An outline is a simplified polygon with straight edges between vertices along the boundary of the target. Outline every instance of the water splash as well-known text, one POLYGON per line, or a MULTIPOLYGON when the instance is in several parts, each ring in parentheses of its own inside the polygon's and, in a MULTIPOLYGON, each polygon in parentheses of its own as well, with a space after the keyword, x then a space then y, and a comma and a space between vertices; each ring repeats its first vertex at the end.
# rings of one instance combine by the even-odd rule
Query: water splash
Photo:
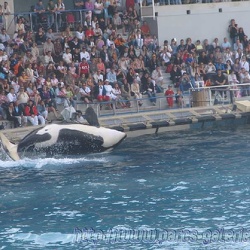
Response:
POLYGON ((31 167, 36 168, 41 168, 50 166, 63 166, 67 165, 78 164, 84 162, 97 162, 104 163, 108 161, 106 157, 83 157, 79 158, 52 158, 43 158, 33 159, 25 158, 19 161, 15 161, 9 160, 4 161, 0 160, 0 168, 10 168, 23 167, 27 168, 31 167))
POLYGON ((13 234, 9 237, 16 241, 23 242, 29 242, 33 245, 39 247, 46 247, 53 246, 51 245, 57 246, 74 243, 74 237, 76 237, 72 234, 65 234, 58 232, 51 232, 47 233, 40 234, 30 233, 19 233, 13 234))

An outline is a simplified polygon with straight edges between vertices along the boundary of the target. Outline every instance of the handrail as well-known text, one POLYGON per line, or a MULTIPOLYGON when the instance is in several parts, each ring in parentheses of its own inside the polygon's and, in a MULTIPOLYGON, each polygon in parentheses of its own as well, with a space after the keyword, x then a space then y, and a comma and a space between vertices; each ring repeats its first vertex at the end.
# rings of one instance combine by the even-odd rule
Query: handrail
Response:
MULTIPOLYGON (((90 10, 84 9, 68 9, 66 10, 62 10, 54 11, 54 13, 57 12, 76 12, 80 11, 83 12, 87 12, 90 10)), ((16 16, 22 14, 26 15, 31 14, 38 14, 37 12, 33 11, 29 11, 25 12, 20 12, 10 13, 10 15, 14 15, 16 16)), ((41 12, 44 13, 52 13, 49 11, 43 11, 45 12, 41 12)))
MULTIPOLYGON (((245 91, 249 91, 249 95, 245 92, 245 96, 250 96, 250 83, 245 83, 232 85, 212 86, 208 86, 200 88, 191 88, 183 93, 182 94, 184 101, 180 107, 177 105, 170 110, 179 109, 183 110, 194 107, 209 107, 228 104, 233 104, 235 101, 235 99, 239 99, 242 97, 236 97, 234 93, 245 91), (193 100, 195 93, 199 93, 204 94, 203 99, 197 100, 193 100), (226 97, 223 92, 231 92, 226 97), (212 91, 219 92, 213 94, 212 91), (221 92, 223 94, 220 96, 219 96, 221 92)), ((156 96, 156 106, 150 104, 150 100, 149 97, 144 97, 140 99, 122 100, 123 103, 132 102, 132 108, 120 109, 115 109, 115 101, 96 102, 86 103, 83 101, 75 101, 78 108, 78 110, 80 105, 86 105, 87 108, 90 105, 94 106, 99 117, 104 116, 113 116, 121 114, 130 113, 139 113, 151 111, 156 111, 170 109, 167 105, 167 101, 166 98, 171 97, 176 99, 176 93, 175 95, 163 96, 156 96), (108 106, 112 106, 112 109, 108 110, 103 109, 102 111, 100 107, 108 106), (138 101, 146 102, 141 106, 139 105, 138 101)))
POLYGON ((32 32, 35 30, 33 30, 34 26, 33 21, 33 17, 38 14, 42 14, 46 15, 53 14, 55 15, 55 19, 54 21, 56 29, 56 32, 60 31, 59 30, 57 16, 62 13, 70 13, 74 12, 75 13, 79 12, 80 16, 80 20, 78 20, 82 26, 84 21, 81 14, 83 14, 89 11, 90 10, 84 9, 69 9, 65 10, 60 10, 52 12, 49 11, 45 11, 41 13, 33 12, 35 11, 19 12, 11 13, 9 14, 13 16, 14 23, 15 21, 15 25, 16 23, 15 17, 28 16, 29 16, 30 27, 32 32))
MULTIPOLYGON (((248 83, 242 83, 231 85, 233 84, 223 85, 216 85, 206 86, 198 88, 194 88, 197 89, 215 89, 213 88, 217 89, 215 88, 229 87, 244 86, 250 86, 250 82, 248 83)), ((190 89, 192 89, 191 87, 190 89)))

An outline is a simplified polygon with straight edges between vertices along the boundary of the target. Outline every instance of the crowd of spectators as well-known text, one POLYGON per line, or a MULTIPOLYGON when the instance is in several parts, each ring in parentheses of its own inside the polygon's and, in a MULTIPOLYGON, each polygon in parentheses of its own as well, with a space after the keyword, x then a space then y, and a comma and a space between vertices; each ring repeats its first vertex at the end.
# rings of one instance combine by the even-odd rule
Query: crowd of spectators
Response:
MULTIPOLYGON (((58 105, 71 106, 75 107, 77 101, 81 100, 86 103, 100 102, 101 108, 130 108, 132 104, 131 100, 135 99, 138 105, 143 106, 142 95, 148 96, 153 106, 156 104, 156 92, 162 92, 163 77, 161 67, 164 66, 171 76, 173 83, 177 90, 176 101, 180 106, 183 92, 191 87, 195 87, 196 82, 202 81, 206 84, 222 85, 226 83, 222 78, 228 76, 228 81, 237 82, 245 82, 249 74, 250 46, 242 28, 237 29, 230 43, 226 38, 220 43, 217 38, 210 44, 206 38, 202 44, 199 40, 194 44, 189 37, 185 42, 182 38, 179 45, 174 37, 169 43, 166 39, 163 45, 159 46, 157 37, 153 35, 146 21, 141 22, 133 1, 127 1, 126 9, 122 13, 117 10, 115 2, 104 3, 100 0, 96 2, 75 0, 75 6, 81 8, 89 8, 83 25, 76 21, 74 27, 66 26, 59 35, 53 33, 53 27, 49 26, 45 31, 43 26, 38 26, 35 35, 26 28, 22 17, 17 21, 16 32, 12 38, 6 33, 6 29, 2 27, 0 39, 0 114, 3 119, 13 120, 15 127, 24 125, 28 122, 34 125, 46 123, 48 112, 53 112, 55 116, 59 116, 58 105), (223 74, 219 74, 222 70, 223 74)), ((35 6, 38 21, 44 13, 41 0, 35 6)), ((48 6, 57 6, 64 3, 60 0, 55 3, 49 0, 48 6)), ((168 107, 173 107, 172 101, 168 98, 168 107)), ((229 27, 229 34, 231 34, 234 20, 229 27)), ((50 8, 51 13, 57 9, 50 8)))
MULTIPOLYGON (((163 78, 159 62, 159 48, 157 38, 151 35, 150 28, 146 22, 141 23, 134 4, 127 4, 127 9, 122 13, 118 13, 114 1, 104 5, 99 0, 95 3, 87 1, 84 8, 93 5, 86 13, 83 26, 75 20, 73 28, 62 23, 62 31, 59 36, 53 32, 54 27, 49 25, 46 31, 40 21, 44 19, 53 20, 50 16, 52 12, 58 10, 56 6, 64 4, 59 0, 55 4, 50 0, 48 3, 51 13, 47 13, 41 0, 34 7, 35 16, 33 17, 37 31, 33 34, 26 24, 26 20, 21 16, 17 21, 15 34, 11 39, 5 28, 1 28, 0 41, 0 102, 1 106, 0 111, 1 118, 13 120, 15 127, 30 123, 34 125, 46 123, 48 112, 52 112, 58 117, 57 107, 61 104, 75 106, 76 101, 81 100, 86 103, 99 102, 107 102, 102 108, 131 108, 131 100, 136 98, 138 105, 142 105, 142 93, 148 94, 154 106, 156 99, 156 92, 162 91, 163 78), (55 7, 53 11, 51 5, 55 7)), ((82 6, 83 1, 75 1, 75 6, 82 6)))
POLYGON ((202 86, 220 86, 221 93, 226 97, 225 87, 222 85, 232 85, 230 88, 235 90, 233 94, 236 97, 249 94, 248 85, 250 82, 249 70, 250 56, 250 43, 248 37, 244 32, 244 29, 236 24, 234 19, 232 19, 228 28, 228 32, 230 39, 229 41, 226 37, 221 42, 216 37, 212 43, 209 43, 207 39, 202 42, 198 39, 194 45, 189 37, 186 41, 186 44, 183 38, 177 46, 175 39, 172 40, 170 46, 173 51, 171 57, 171 63, 168 65, 167 70, 170 74, 174 85, 179 88, 182 92, 190 88, 194 88, 202 86), (243 87, 236 87, 238 83, 247 85, 243 87))

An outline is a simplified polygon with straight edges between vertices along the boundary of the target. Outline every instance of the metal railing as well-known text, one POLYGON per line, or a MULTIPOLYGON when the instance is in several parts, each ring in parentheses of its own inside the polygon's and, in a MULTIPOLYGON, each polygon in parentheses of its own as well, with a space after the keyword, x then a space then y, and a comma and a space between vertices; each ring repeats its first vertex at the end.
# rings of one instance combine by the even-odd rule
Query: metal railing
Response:
POLYGON ((156 96, 156 101, 155 105, 151 102, 149 97, 145 97, 141 99, 121 100, 125 103, 131 102, 131 107, 121 108, 117 108, 115 101, 85 103, 82 101, 76 101, 76 109, 85 110, 88 106, 92 106, 96 112, 99 117, 104 116, 113 116, 125 114, 140 113, 147 112, 151 112, 163 110, 175 110, 180 109, 184 110, 189 108, 221 106, 229 104, 233 104, 237 100, 250 97, 250 83, 242 83, 244 84, 229 85, 217 86, 213 86, 198 88, 190 88, 189 90, 182 93, 181 97, 183 100, 181 104, 176 102, 177 95, 167 96, 156 96), (167 97, 174 98, 174 105, 172 108, 168 107, 167 97), (139 104, 139 101, 143 102, 143 106, 139 104))
POLYGON ((227 85, 215 86, 211 86, 199 88, 194 89, 192 88, 189 89, 189 99, 190 107, 201 106, 212 106, 217 105, 232 104, 234 103, 236 99, 244 98, 250 96, 250 83, 243 83, 241 84, 227 85))
POLYGON ((36 31, 38 27, 42 26, 42 27, 46 28, 48 24, 48 19, 51 15, 53 16, 54 30, 56 32, 60 31, 60 24, 62 24, 62 28, 64 26, 73 25, 75 26, 76 24, 83 25, 85 20, 85 14, 89 11, 85 9, 77 10, 74 9, 72 10, 56 11, 52 13, 48 11, 43 12, 40 14, 36 12, 19 12, 10 14, 13 18, 10 23, 6 29, 8 31, 14 21, 15 26, 16 24, 18 19, 22 17, 24 18, 25 23, 25 28, 28 30, 33 31, 31 32, 36 31), (73 18, 71 22, 70 23, 67 19, 67 15, 72 13, 73 17, 73 18))
MULTIPOLYGON (((160 6, 158 5, 179 5, 200 4, 210 4, 208 3, 215 4, 221 2, 227 2, 224 0, 219 1, 215 0, 147 0, 143 2, 142 8, 154 5, 160 6)), ((241 1, 243 0, 234 0, 238 2, 241 1)))

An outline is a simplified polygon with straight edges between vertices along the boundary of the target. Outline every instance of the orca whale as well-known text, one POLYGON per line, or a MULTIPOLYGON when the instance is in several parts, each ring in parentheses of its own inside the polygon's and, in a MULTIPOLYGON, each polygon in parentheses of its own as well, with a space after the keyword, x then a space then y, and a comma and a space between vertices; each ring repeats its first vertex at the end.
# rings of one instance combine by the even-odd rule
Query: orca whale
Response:
POLYGON ((9 141, 3 133, 0 133, 0 139, 2 147, 11 159, 15 160, 15 161, 25 157, 34 157, 40 153, 44 153, 48 156, 63 155, 69 156, 103 152, 112 149, 122 142, 126 138, 126 134, 123 132, 99 126, 99 123, 95 117, 91 116, 88 120, 92 119, 91 123, 98 126, 94 126, 79 124, 51 124, 35 129, 23 138, 18 144, 14 144, 9 141))

